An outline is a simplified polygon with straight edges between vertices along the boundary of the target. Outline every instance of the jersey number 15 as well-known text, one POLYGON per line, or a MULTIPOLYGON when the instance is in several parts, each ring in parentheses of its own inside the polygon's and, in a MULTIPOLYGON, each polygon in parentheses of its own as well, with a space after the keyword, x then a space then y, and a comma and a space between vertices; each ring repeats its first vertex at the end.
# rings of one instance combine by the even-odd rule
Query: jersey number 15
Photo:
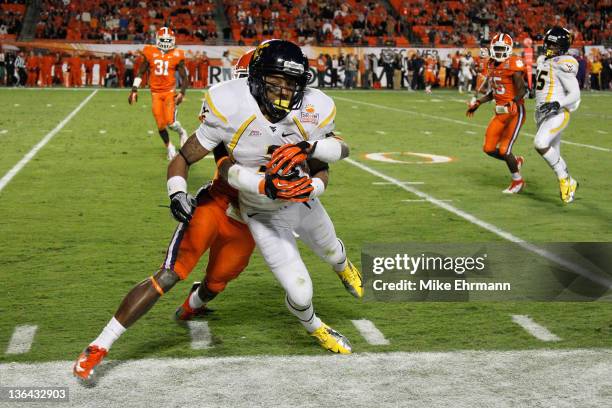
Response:
POLYGON ((541 90, 544 88, 545 84, 545 78, 548 74, 548 71, 539 71, 537 77, 537 81, 536 90, 541 90))
POLYGON ((168 66, 169 64, 167 60, 154 60, 155 68, 154 74, 158 75, 162 75, 167 76, 168 74, 168 66))

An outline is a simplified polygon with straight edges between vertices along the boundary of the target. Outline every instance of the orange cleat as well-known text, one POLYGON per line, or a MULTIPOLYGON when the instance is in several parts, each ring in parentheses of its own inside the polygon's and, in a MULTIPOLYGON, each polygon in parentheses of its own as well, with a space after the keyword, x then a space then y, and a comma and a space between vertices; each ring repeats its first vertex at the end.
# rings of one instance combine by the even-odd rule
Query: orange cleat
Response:
POLYGON ((516 194, 523 190, 525 183, 523 179, 519 179, 521 180, 513 180, 509 187, 501 192, 508 194, 516 194))
POLYGON ((100 364, 108 352, 106 349, 94 345, 90 345, 80 354, 73 367, 73 372, 74 376, 81 380, 91 380, 93 376, 95 367, 100 364))

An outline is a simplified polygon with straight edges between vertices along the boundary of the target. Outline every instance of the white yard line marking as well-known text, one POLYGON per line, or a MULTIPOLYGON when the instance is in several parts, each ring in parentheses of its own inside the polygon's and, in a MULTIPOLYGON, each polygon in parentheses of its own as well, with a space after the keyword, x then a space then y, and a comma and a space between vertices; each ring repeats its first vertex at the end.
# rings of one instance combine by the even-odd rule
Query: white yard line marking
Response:
POLYGON ((8 346, 6 350, 6 354, 23 354, 28 352, 31 348, 32 343, 37 330, 37 325, 19 325, 21 326, 16 326, 11 338, 8 346))
MULTIPOLYGON (((433 119, 437 121, 439 120, 462 125, 486 129, 488 126, 481 125, 460 120, 453 119, 441 116, 432 115, 424 113, 382 105, 365 102, 353 99, 336 96, 332 98, 348 102, 360 104, 386 110, 409 114, 423 117, 433 119)), ((612 149, 603 147, 567 141, 567 140, 560 141, 565 144, 588 148, 595 150, 608 152, 612 152, 612 149)), ((534 138, 535 135, 525 132, 521 133, 534 138)))
POLYGON ((378 130, 374 132, 376 132, 376 133, 381 135, 385 135, 387 133, 384 131, 378 130))
POLYGON ((21 106, 19 105, 21 104, 16 103, 12 106, 17 107, 21 106))
POLYGON ((212 335, 209 328, 207 321, 196 321, 192 320, 187 322, 187 324, 190 330, 191 342, 191 349, 198 350, 207 349, 212 347, 212 335))
POLYGON ((343 407, 424 407, 439 406, 459 408, 478 407, 554 406, 559 407, 610 407, 610 379, 612 375, 612 351, 608 349, 488 351, 361 353, 340 356, 329 353, 313 356, 265 356, 164 358, 103 362, 98 371, 99 377, 95 387, 83 387, 72 377, 71 368, 75 361, 57 361, 41 363, 0 363, 0 376, 4 387, 37 385, 69 387, 70 401, 61 403, 62 407, 104 408, 133 406, 148 407, 193 405, 193 401, 202 401, 203 392, 207 391, 204 405, 214 407, 251 408, 255 405, 263 407, 279 406, 300 407, 328 406, 331 400, 343 407), (341 379, 341 387, 337 382, 329 379, 341 379))
POLYGON ((67 116, 37 144, 12 168, 0 179, 0 193, 12 179, 47 143, 84 107, 93 97, 98 91, 95 90, 88 96, 67 116))
POLYGON ((151 130, 148 130, 147 133, 151 135, 151 134, 155 133, 151 130))
POLYGON ((462 210, 417 189, 366 165, 349 158, 343 160, 373 175, 391 183, 437 206, 462 218, 473 224, 478 226, 504 239, 517 244, 527 250, 541 256, 590 280, 608 288, 612 288, 612 280, 601 276, 595 275, 590 271, 582 267, 564 259, 546 250, 527 242, 520 238, 494 225, 480 219, 462 210))
POLYGON ((50 104, 46 104, 46 107, 51 107, 54 105, 50 104))
POLYGON ((352 320, 353 325, 357 328, 361 335, 369 344, 374 345, 388 345, 390 344, 389 340, 385 338, 382 332, 369 320, 365 319, 359 320, 352 320))
POLYGON ((100 135, 101 134, 103 134, 107 133, 107 131, 103 129, 99 130, 100 135))
POLYGON ((467 130, 464 132, 470 134, 474 135, 477 134, 476 132, 468 130, 467 130))
POLYGON ((608 132, 601 130, 597 130, 597 133, 602 134, 608 134, 608 132))
MULTIPOLYGON (((424 182, 414 181, 413 182, 409 181, 401 181, 399 182, 403 184, 416 185, 421 185, 425 184, 424 182)), ((395 183, 387 182, 372 182, 373 185, 395 185, 395 183)))
POLYGON ((542 341, 548 342, 555 341, 559 341, 562 339, 552 333, 545 327, 539 324, 532 320, 529 316, 523 315, 512 315, 512 321, 519 325, 523 328, 529 333, 538 339, 542 341))
POLYGON ((6 129, 2 129, 4 130, 0 130, 0 134, 4 134, 8 133, 8 130, 6 129))

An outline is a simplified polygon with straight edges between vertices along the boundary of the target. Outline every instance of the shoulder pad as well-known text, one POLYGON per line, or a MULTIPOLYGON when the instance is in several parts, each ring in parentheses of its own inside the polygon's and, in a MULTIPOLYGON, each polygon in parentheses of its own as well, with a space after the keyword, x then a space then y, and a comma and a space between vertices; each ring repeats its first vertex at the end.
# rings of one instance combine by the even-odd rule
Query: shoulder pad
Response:
POLYGON ((578 63, 574 57, 566 55, 556 57, 552 60, 558 70, 568 73, 576 74, 578 70, 578 63))
POLYGON ((334 121, 336 113, 336 108, 333 99, 318 89, 312 88, 307 88, 305 93, 302 107, 298 115, 298 119, 305 124, 307 123, 318 128, 324 128, 334 121))
POLYGON ((212 113, 223 121, 227 123, 230 117, 233 117, 237 114, 252 114, 244 109, 244 98, 246 93, 248 93, 248 86, 245 79, 239 79, 223 82, 215 85, 210 88, 206 94, 205 99, 212 113))

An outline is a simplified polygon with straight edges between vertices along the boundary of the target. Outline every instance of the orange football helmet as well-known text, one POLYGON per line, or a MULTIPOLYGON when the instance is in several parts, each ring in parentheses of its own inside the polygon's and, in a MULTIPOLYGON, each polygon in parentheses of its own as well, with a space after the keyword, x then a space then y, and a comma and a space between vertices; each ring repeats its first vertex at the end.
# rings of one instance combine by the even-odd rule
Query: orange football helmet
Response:
POLYGON ((249 69, 249 64, 255 49, 251 49, 241 56, 234 67, 232 73, 233 79, 243 78, 248 77, 249 69))
POLYGON ((169 51, 175 47, 175 35, 173 30, 167 27, 161 27, 156 33, 156 44, 157 48, 163 51, 169 51))
POLYGON ((513 42, 512 38, 508 35, 503 33, 497 33, 493 38, 490 45, 490 57, 498 62, 502 62, 508 59, 512 55, 513 47, 513 42))

